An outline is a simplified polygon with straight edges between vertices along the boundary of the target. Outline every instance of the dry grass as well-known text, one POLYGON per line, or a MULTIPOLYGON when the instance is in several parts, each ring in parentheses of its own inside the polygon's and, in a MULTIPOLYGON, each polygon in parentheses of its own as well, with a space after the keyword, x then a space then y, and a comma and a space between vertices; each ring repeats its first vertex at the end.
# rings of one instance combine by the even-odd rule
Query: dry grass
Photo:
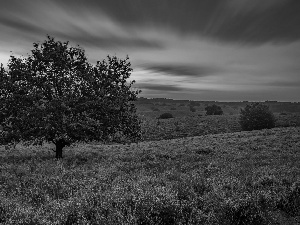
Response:
POLYGON ((26 148, 19 146, 14 150, 1 149, 0 200, 0 223, 5 224, 296 224, 300 222, 300 127, 292 128, 277 128, 269 130, 208 135, 178 139, 146 142, 128 145, 104 145, 98 144, 80 145, 64 150, 65 159, 58 161, 54 159, 49 146, 26 148))
MULTIPOLYGON (((241 127, 239 123, 239 114, 235 115, 207 116, 203 116, 200 114, 188 115, 188 113, 184 115, 179 114, 175 112, 171 112, 175 118, 160 120, 156 119, 156 113, 148 114, 148 116, 141 116, 142 122, 143 120, 142 127, 144 140, 161 140, 177 138, 184 137, 190 137, 211 134, 229 133, 242 131, 241 127)), ((289 113, 285 115, 275 114, 276 122, 276 127, 291 127, 300 126, 300 113, 289 113)))

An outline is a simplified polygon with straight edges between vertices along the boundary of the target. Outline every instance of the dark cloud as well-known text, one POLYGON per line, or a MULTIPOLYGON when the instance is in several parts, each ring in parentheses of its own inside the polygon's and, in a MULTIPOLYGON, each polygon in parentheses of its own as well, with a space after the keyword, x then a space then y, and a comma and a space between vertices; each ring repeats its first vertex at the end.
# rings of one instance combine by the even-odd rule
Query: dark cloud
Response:
POLYGON ((300 80, 295 80, 293 81, 272 81, 267 83, 263 83, 262 85, 267 86, 282 87, 300 87, 300 80))
POLYGON ((300 39, 300 0, 266 0, 262 1, 258 0, 211 0, 207 1, 191 0, 154 0, 148 1, 132 0, 126 1, 122 0, 80 1, 71 1, 66 0, 63 4, 70 4, 70 8, 77 5, 82 9, 102 12, 123 26, 140 27, 150 26, 153 28, 168 28, 184 36, 191 34, 210 37, 219 40, 244 43, 251 43, 256 44, 268 42, 288 42, 300 39))
POLYGON ((300 1, 296 0, 288 0, 284 1, 281 1, 281 4, 274 4, 267 8, 264 4, 263 10, 257 6, 253 8, 253 4, 248 0, 249 4, 244 4, 242 9, 237 10, 236 8, 230 8, 222 7, 217 11, 219 11, 212 20, 211 26, 207 30, 208 34, 218 39, 228 41, 236 41, 244 43, 256 44, 268 42, 281 43, 295 41, 300 39, 300 29, 296 28, 300 26, 300 1), (247 9, 248 6, 252 10, 247 9))
POLYGON ((161 84, 147 83, 140 82, 134 85, 136 86, 136 87, 142 90, 144 89, 151 90, 159 91, 170 92, 178 92, 183 90, 182 88, 176 85, 161 84))
POLYGON ((35 25, 35 24, 24 21, 22 19, 18 18, 6 18, 2 16, 1 18, 0 16, 0 24, 1 24, 6 27, 20 31, 28 33, 37 33, 41 31, 42 30, 41 27, 35 25))
POLYGON ((82 2, 70 2, 66 1, 65 5, 61 2, 50 1, 44 2, 33 0, 29 0, 28 3, 24 4, 20 1, 13 0, 6 3, 0 10, 0 26, 4 27, 5 30, 18 32, 21 36, 18 38, 24 38, 29 34, 33 37, 49 34, 58 38, 73 41, 82 45, 103 48, 116 48, 120 47, 133 48, 147 48, 160 49, 164 48, 164 44, 158 40, 154 40, 148 37, 143 37, 138 34, 133 34, 128 31, 123 26, 119 27, 115 25, 113 21, 105 15, 97 11, 92 0, 81 6, 82 2), (46 8, 53 12, 46 15, 43 15, 43 11, 46 8))
POLYGON ((68 40, 72 39, 74 41, 82 44, 86 46, 89 46, 103 48, 125 47, 128 48, 143 48, 160 49, 164 48, 164 44, 161 42, 154 40, 149 40, 137 37, 122 37, 114 35, 102 36, 96 36, 92 34, 90 34, 86 33, 83 37, 80 32, 78 35, 71 37, 70 36, 60 32, 58 35, 68 40))
POLYGON ((199 66, 184 64, 185 65, 175 64, 147 64, 142 66, 144 67, 142 68, 155 72, 169 74, 169 75, 182 76, 202 77, 211 75, 216 73, 220 71, 217 67, 209 66, 199 66))
MULTIPOLYGON (((57 9, 64 11, 70 16, 74 17, 74 25, 81 18, 89 18, 89 14, 97 16, 101 24, 101 16, 107 16, 123 28, 145 28, 150 27, 153 29, 169 29, 183 36, 194 35, 205 36, 218 40, 243 43, 249 43, 258 44, 268 42, 277 42, 275 43, 295 41, 300 39, 300 0, 211 0, 207 1, 193 0, 153 0, 149 1, 133 0, 87 0, 83 1, 79 0, 54 0, 45 2, 34 0, 27 0, 26 4, 21 1, 11 0, 1 4, 0 15, 0 23, 22 30, 37 31, 40 21, 44 18, 35 18, 34 23, 22 22, 22 17, 27 17, 33 15, 41 17, 38 13, 41 8, 46 7, 53 11, 53 18, 57 15, 57 9), (12 10, 15 14, 11 14, 12 10)), ((136 42, 138 47, 156 47, 160 44, 149 44, 153 40, 130 39, 112 38, 110 42, 108 37, 107 39, 103 38, 98 41, 102 45, 125 45, 134 46, 136 42)))

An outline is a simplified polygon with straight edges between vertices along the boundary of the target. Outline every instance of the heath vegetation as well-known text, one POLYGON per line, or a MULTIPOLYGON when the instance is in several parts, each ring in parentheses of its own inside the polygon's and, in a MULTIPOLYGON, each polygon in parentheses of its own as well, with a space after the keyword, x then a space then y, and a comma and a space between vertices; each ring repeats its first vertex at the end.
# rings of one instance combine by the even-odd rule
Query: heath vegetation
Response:
POLYGON ((231 225, 248 224, 258 225, 271 224, 300 224, 300 118, 298 104, 284 104, 284 113, 279 103, 269 102, 265 104, 244 102, 215 104, 211 102, 184 101, 177 102, 170 100, 159 101, 154 99, 150 102, 144 98, 136 98, 140 91, 131 89, 134 81, 127 81, 132 70, 129 59, 119 59, 114 56, 93 65, 87 61, 84 50, 78 47, 70 47, 68 42, 63 43, 49 37, 41 44, 35 43, 31 54, 26 58, 11 57, 7 69, 0 67, 0 139, 1 143, 0 150, 0 224, 14 225, 31 224, 51 225, 56 224, 129 224, 179 224, 227 224, 231 225), (52 154, 56 151, 56 159, 52 154))

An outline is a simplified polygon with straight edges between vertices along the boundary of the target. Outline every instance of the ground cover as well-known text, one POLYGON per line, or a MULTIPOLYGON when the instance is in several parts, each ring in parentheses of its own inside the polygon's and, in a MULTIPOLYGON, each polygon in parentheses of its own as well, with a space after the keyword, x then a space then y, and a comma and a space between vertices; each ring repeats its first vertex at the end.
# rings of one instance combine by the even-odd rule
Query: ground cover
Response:
POLYGON ((8 150, 2 147, 0 153, 0 223, 5 224, 300 224, 300 127, 288 127, 260 131, 214 134, 168 140, 142 142, 137 144, 125 145, 118 144, 108 145, 93 143, 86 145, 81 144, 66 149, 64 160, 55 160, 50 146, 46 145, 41 148, 17 146, 16 150, 8 150))
MULTIPOLYGON (((182 137, 189 137, 202 135, 224 133, 239 132, 242 130, 239 121, 239 115, 222 115, 204 116, 200 114, 188 114, 182 115, 177 112, 177 115, 171 112, 174 118, 170 119, 162 119, 158 120, 156 116, 157 112, 151 114, 147 113, 146 116, 143 114, 139 114, 145 116, 140 116, 143 122, 142 125, 143 136, 144 140, 160 140, 177 138, 182 137)), ((275 114, 276 122, 275 127, 291 127, 300 126, 300 113, 288 113, 283 115, 277 113, 275 114)))

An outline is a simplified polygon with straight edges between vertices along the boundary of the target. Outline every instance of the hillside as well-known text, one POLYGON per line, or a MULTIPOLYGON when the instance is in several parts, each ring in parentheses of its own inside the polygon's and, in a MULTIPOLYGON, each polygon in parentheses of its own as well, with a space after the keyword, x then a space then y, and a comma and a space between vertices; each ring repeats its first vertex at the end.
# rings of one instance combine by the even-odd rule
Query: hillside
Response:
MULTIPOLYGON (((215 104, 220 106, 226 115, 232 115, 239 114, 241 108, 244 108, 248 104, 252 103, 247 101, 239 102, 228 102, 206 101, 198 101, 182 100, 178 100, 159 98, 150 99, 144 98, 140 98, 135 103, 138 109, 138 112, 145 112, 145 113, 153 111, 162 111, 160 112, 169 111, 183 111, 190 112, 189 107, 192 106, 196 109, 196 113, 204 115, 205 113, 205 107, 209 105, 215 104)), ((277 113, 300 113, 300 102, 286 102, 268 101, 262 102, 262 103, 269 106, 272 112, 277 113)))
POLYGON ((91 224, 284 224, 300 224, 300 127, 291 127, 257 131, 217 134, 168 140, 144 142, 128 145, 106 145, 98 144, 80 145, 66 149, 64 159, 60 161, 54 160, 48 145, 41 148, 17 146, 16 150, 1 149, 0 202, 0 222, 4 224, 91 224))

